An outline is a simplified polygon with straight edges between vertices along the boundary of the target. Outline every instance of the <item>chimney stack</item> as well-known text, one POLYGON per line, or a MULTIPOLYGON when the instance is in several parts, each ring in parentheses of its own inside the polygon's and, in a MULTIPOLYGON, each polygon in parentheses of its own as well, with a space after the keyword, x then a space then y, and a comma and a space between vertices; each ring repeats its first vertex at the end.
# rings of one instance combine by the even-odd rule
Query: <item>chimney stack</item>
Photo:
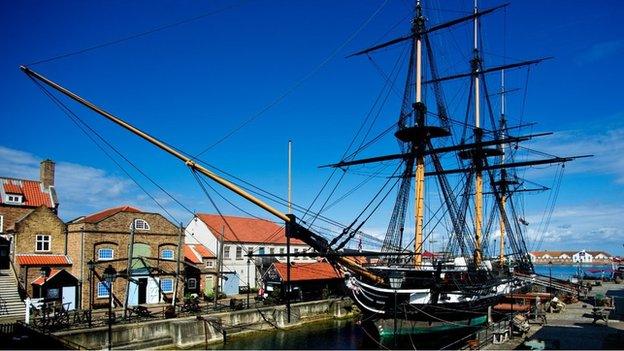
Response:
POLYGON ((40 180, 45 190, 51 186, 54 186, 55 170, 55 164, 52 160, 46 159, 40 163, 40 180))

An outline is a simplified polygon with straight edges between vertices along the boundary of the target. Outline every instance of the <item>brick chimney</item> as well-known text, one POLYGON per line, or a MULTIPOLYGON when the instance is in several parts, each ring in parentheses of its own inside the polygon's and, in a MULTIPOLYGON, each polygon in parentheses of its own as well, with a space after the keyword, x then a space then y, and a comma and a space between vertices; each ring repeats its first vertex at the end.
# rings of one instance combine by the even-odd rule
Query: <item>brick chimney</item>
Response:
POLYGON ((55 164, 52 160, 46 159, 40 163, 40 180, 45 190, 51 186, 54 186, 55 170, 55 164))

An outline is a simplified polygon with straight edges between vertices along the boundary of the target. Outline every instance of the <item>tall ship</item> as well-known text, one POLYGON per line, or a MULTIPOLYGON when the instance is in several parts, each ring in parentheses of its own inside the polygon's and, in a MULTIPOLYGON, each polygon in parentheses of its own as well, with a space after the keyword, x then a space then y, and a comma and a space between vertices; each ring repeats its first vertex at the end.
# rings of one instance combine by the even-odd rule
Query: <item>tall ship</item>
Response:
MULTIPOLYGON (((257 206, 284 223, 287 237, 301 240, 345 273, 345 283, 353 299, 363 313, 363 320, 374 322, 381 335, 429 333, 476 326, 487 322, 488 309, 509 293, 527 288, 526 283, 516 278, 515 273, 534 274, 525 239, 526 221, 518 212, 518 202, 523 193, 532 191, 517 174, 517 170, 536 165, 563 164, 576 158, 555 156, 518 160, 516 152, 519 144, 551 133, 520 134, 521 126, 508 126, 505 110, 505 87, 495 94, 487 85, 495 74, 503 81, 505 71, 537 64, 546 59, 537 59, 488 67, 484 62, 480 45, 480 20, 507 5, 480 10, 475 0, 473 12, 443 23, 429 24, 421 1, 416 1, 408 34, 357 52, 350 56, 369 56, 387 48, 407 44, 405 80, 399 116, 387 132, 392 133, 400 148, 397 153, 358 158, 359 153, 352 153, 326 167, 344 170, 384 162, 396 165, 394 173, 385 176, 383 185, 366 200, 362 210, 332 237, 292 213, 283 213, 231 177, 227 178, 191 155, 148 134, 57 83, 27 67, 20 68, 39 85, 63 94, 179 159, 194 172, 215 182, 257 206), (469 71, 443 76, 439 72, 433 34, 459 25, 472 25, 471 59, 464 65, 469 71), (362 253, 345 252, 345 246, 359 236, 365 223, 387 199, 394 200, 380 251, 367 255, 375 258, 365 262, 356 257, 362 253), (448 82, 466 83, 470 87, 463 119, 450 115, 443 90, 448 82), (432 234, 442 232, 445 240, 443 249, 431 252, 424 249, 432 234), (500 112, 494 112, 492 99, 500 99, 500 112), (413 220, 413 232, 406 224, 413 220)), ((307 213, 307 209, 300 206, 294 208, 307 213)), ((383 139, 375 137, 370 142, 383 139)))

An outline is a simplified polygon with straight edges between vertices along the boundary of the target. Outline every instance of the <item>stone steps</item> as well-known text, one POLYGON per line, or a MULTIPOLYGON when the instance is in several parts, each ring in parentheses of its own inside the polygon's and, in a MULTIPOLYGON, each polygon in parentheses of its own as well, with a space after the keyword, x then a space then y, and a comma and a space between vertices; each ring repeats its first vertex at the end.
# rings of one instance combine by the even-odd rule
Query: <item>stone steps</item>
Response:
POLYGON ((25 303, 21 300, 18 289, 18 284, 11 270, 2 270, 0 273, 0 319, 23 319, 25 311, 25 303))

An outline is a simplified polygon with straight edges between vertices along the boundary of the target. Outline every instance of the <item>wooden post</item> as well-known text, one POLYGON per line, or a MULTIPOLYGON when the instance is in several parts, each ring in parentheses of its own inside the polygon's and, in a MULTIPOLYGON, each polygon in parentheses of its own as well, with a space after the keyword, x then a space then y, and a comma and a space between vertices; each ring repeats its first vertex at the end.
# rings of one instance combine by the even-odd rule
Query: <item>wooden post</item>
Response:
POLYGON ((174 293, 172 301, 172 306, 175 306, 177 298, 178 291, 178 287, 180 276, 180 261, 182 250, 182 246, 184 243, 184 231, 185 231, 182 223, 180 223, 180 233, 178 243, 176 259, 177 259, 176 264, 176 278, 174 282, 174 293))
POLYGON ((222 225, 220 245, 217 239, 217 247, 219 251, 217 254, 217 271, 215 288, 214 305, 215 310, 218 305, 218 299, 220 292, 220 282, 222 274, 223 257, 224 251, 224 237, 225 226, 222 225))
POLYGON ((135 234, 135 223, 136 219, 133 219, 131 226, 130 234, 130 238, 128 246, 128 258, 126 271, 127 273, 126 288, 124 300, 124 318, 127 318, 127 314, 129 294, 131 279, 132 263, 133 253, 133 249, 135 234))

